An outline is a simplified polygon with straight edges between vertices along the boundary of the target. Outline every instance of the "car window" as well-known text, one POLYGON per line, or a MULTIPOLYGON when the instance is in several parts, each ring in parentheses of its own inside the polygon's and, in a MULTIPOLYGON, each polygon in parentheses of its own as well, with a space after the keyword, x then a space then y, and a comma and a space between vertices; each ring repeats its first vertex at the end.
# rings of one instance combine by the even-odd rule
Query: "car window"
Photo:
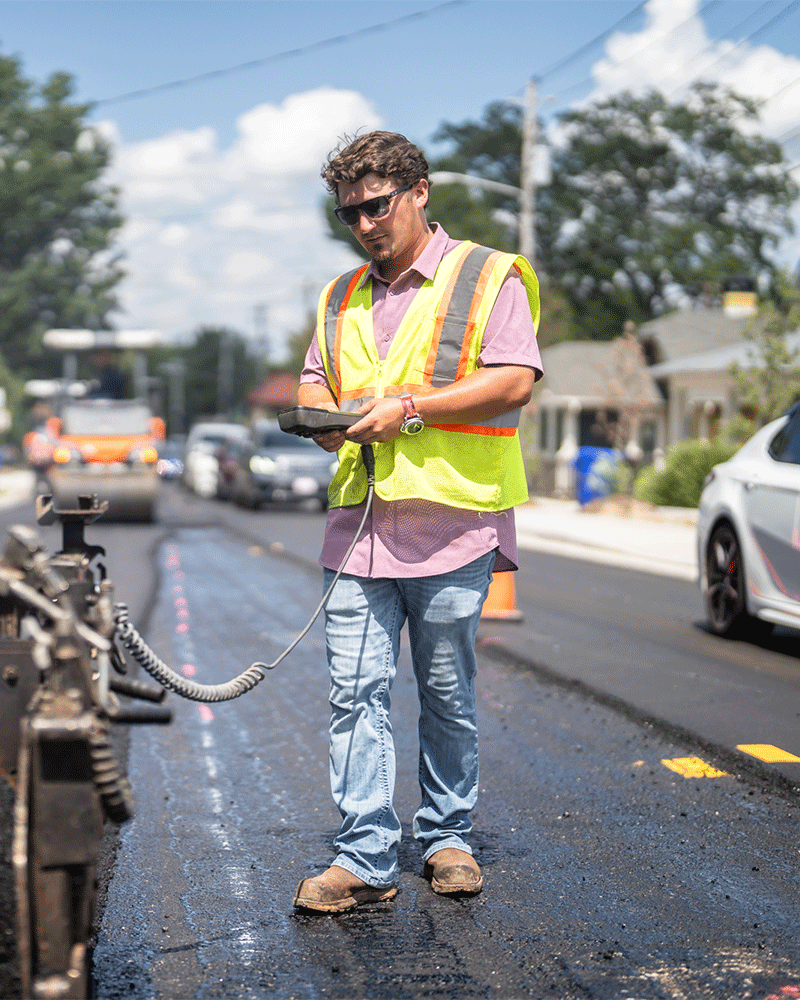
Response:
POLYGON ((800 411, 773 437, 768 450, 772 458, 779 462, 795 464, 800 464, 800 411))

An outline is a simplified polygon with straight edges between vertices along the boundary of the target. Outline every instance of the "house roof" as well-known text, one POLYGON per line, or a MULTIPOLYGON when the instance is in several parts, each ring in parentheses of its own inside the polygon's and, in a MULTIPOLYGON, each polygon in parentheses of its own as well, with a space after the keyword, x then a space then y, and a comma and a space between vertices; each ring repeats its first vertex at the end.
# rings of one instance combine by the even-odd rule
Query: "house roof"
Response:
MULTIPOLYGON (((651 367, 650 372, 655 379, 680 374, 728 371, 733 364, 744 370, 750 370, 760 367, 757 346, 751 341, 743 339, 740 334, 738 342, 714 350, 699 352, 676 358, 651 367)), ((800 329, 783 337, 789 352, 800 352, 800 329)))
POLYGON ((642 324, 636 333, 641 341, 654 341, 656 346, 656 363, 661 364, 679 358, 702 353, 742 342, 743 330, 750 317, 730 315, 720 308, 696 308, 675 311, 642 324))
MULTIPOLYGON (((598 341, 565 341, 541 350, 544 376, 540 383, 542 390, 559 397, 572 397, 591 405, 596 405, 608 396, 608 385, 612 367, 612 352, 611 343, 598 341)), ((636 387, 637 395, 643 395, 647 401, 660 405, 663 399, 651 376, 648 367, 642 366, 642 385, 636 387)))

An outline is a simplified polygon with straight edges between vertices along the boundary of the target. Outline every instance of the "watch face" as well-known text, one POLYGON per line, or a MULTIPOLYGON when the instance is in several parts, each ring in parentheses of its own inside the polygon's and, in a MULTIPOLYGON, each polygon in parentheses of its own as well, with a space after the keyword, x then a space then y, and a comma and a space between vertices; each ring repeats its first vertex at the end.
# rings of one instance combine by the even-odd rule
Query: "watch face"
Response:
POLYGON ((416 435, 424 429, 424 422, 419 416, 405 420, 401 428, 402 432, 409 435, 416 435))

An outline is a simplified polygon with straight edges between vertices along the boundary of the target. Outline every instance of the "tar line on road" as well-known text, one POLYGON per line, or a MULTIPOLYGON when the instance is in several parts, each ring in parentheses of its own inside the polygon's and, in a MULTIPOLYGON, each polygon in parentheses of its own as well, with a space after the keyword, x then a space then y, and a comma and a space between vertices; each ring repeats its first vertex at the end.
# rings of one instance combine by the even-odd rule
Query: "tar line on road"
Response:
MULTIPOLYGON (((393 901, 332 918, 298 915, 290 904, 299 879, 327 868, 339 817, 329 798, 327 770, 327 686, 322 625, 319 621, 294 653, 246 697, 210 707, 170 698, 177 718, 171 727, 145 727, 132 732, 129 768, 138 814, 123 830, 94 954, 95 989, 97 998, 238 998, 391 1000, 496 998, 750 1000, 800 995, 798 803, 727 772, 723 762, 706 760, 709 772, 682 774, 663 763, 692 757, 692 749, 606 706, 496 658, 481 657, 477 688, 481 725, 481 791, 472 844, 485 876, 485 892, 469 901, 438 898, 422 877, 421 856, 409 833, 416 802, 416 691, 406 653, 395 683, 392 712, 398 760, 396 803, 404 828, 399 896, 393 901)), ((320 573, 207 527, 177 531, 159 552, 161 575, 147 639, 162 659, 202 684, 226 681, 255 659, 273 659, 302 628, 321 593, 320 573)))

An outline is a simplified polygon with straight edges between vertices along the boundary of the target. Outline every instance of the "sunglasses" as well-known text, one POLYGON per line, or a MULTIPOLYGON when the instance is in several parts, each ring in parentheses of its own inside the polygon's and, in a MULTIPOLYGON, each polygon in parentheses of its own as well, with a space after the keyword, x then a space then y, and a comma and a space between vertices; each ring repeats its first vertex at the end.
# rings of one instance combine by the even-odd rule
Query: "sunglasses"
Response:
POLYGON ((388 193, 365 201, 359 204, 351 206, 338 206, 333 210, 340 222, 349 227, 355 226, 358 222, 362 212, 370 219, 380 219, 389 213, 391 199, 398 194, 409 190, 413 187, 412 183, 406 185, 388 193))

